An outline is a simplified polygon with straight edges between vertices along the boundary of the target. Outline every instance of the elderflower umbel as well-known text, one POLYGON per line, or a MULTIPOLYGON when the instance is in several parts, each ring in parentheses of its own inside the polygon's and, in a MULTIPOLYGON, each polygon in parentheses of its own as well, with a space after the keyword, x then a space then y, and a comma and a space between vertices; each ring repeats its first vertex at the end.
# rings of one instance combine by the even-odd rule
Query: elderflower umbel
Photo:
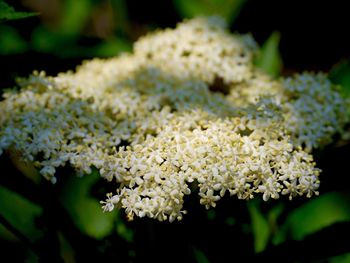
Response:
POLYGON ((333 135, 342 132, 342 128, 347 121, 344 108, 346 103, 336 88, 324 74, 305 73, 284 79, 272 80, 253 66, 253 59, 259 49, 251 37, 230 34, 224 21, 216 17, 192 19, 179 24, 175 29, 168 29, 149 34, 135 43, 133 53, 105 60, 97 59, 85 62, 74 72, 62 73, 55 77, 46 76, 43 72, 36 72, 28 78, 19 81, 21 91, 7 91, 0 103, 0 154, 6 151, 20 152, 23 160, 32 162, 45 178, 55 181, 56 168, 69 164, 80 175, 90 173, 92 167, 97 168, 102 178, 116 184, 117 192, 107 194, 107 200, 101 202, 105 211, 111 211, 116 208, 123 208, 130 219, 136 216, 172 221, 181 220, 184 214, 184 197, 192 193, 191 183, 197 184, 200 203, 207 208, 214 207, 219 200, 227 194, 243 199, 251 199, 258 195, 262 195, 263 200, 276 199, 283 195, 288 195, 290 199, 299 195, 311 196, 318 193, 320 171, 316 166, 310 151, 330 142, 333 135))

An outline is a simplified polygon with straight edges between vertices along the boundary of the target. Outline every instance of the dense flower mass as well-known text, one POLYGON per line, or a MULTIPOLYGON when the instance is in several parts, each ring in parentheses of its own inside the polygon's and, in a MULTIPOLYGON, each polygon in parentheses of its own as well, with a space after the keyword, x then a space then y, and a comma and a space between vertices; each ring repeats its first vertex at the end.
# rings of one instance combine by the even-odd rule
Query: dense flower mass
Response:
POLYGON ((102 202, 104 211, 111 211, 116 207, 124 208, 130 219, 134 216, 155 218, 159 220, 180 220, 186 212, 183 207, 184 196, 192 193, 191 185, 196 183, 201 204, 208 208, 213 207, 226 194, 235 195, 240 199, 250 199, 260 193, 265 200, 287 194, 290 199, 298 195, 311 196, 318 193, 320 170, 315 167, 311 151, 330 142, 334 133, 342 133, 342 128, 347 121, 344 100, 326 75, 306 73, 274 81, 254 67, 253 58, 260 51, 251 36, 230 35, 223 20, 216 17, 192 19, 179 24, 176 29, 168 29, 149 34, 135 43, 133 53, 105 60, 96 59, 84 63, 75 73, 69 72, 51 78, 40 72, 19 81, 20 91, 7 91, 0 103, 0 154, 4 151, 19 151, 24 160, 33 163, 44 177, 55 182, 55 172, 59 166, 69 165, 82 175, 90 173, 92 167, 97 168, 104 179, 116 182, 116 192, 107 194, 107 200, 102 202))

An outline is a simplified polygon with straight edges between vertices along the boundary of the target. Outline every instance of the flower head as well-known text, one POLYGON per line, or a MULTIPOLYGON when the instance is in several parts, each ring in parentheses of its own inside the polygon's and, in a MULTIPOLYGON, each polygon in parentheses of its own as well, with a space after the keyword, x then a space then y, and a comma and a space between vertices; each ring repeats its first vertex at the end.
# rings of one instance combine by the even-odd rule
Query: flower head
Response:
POLYGON ((217 18, 199 18, 183 22, 174 29, 168 29, 149 34, 135 43, 133 53, 105 60, 95 59, 80 66, 75 73, 70 72, 51 77, 36 72, 28 78, 20 81, 21 90, 4 93, 5 99, 0 102, 0 152, 13 149, 22 153, 23 158, 34 163, 43 176, 54 181, 57 166, 69 165, 82 175, 91 172, 91 167, 97 167, 102 178, 116 184, 117 194, 108 193, 106 201, 102 202, 104 211, 112 211, 116 206, 124 209, 131 220, 134 215, 170 221, 180 220, 187 211, 183 210, 184 197, 193 193, 190 184, 197 183, 200 201, 206 208, 215 207, 217 202, 226 194, 235 195, 240 199, 250 199, 260 194, 265 201, 287 195, 292 198, 298 195, 311 196, 318 193, 320 169, 316 168, 310 150, 328 144, 335 132, 342 132, 342 127, 347 121, 344 111, 345 103, 335 86, 331 84, 325 75, 307 73, 284 79, 272 80, 254 68, 253 60, 257 47, 251 37, 230 34, 224 22, 217 18))

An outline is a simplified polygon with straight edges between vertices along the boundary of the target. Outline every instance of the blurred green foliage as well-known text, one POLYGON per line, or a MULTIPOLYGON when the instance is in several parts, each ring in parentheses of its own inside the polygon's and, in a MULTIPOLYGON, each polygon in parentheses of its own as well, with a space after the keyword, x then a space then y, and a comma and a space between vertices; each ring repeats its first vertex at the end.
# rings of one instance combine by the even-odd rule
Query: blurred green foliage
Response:
POLYGON ((258 56, 256 60, 256 66, 261 69, 265 72, 273 77, 277 77, 280 75, 282 68, 282 59, 279 50, 280 34, 277 32, 273 32, 263 45, 261 48, 260 54, 258 54, 258 56))
POLYGON ((276 228, 278 228, 278 220, 283 211, 284 207, 281 202, 277 202, 277 204, 271 204, 270 209, 266 212, 262 212, 261 207, 261 200, 253 200, 247 204, 251 220, 252 227, 252 231, 254 238, 254 249, 256 253, 264 251, 273 237, 274 237, 276 228))
POLYGON ((72 35, 73 36, 77 36, 84 28, 88 20, 90 14, 93 8, 93 1, 89 0, 83 0, 79 1, 71 0, 65 0, 63 3, 63 7, 61 21, 58 26, 57 29, 58 32, 66 36, 72 35))
POLYGON ((252 229, 254 237, 254 248, 256 253, 263 251, 267 245, 267 243, 269 239, 270 232, 269 225, 267 220, 263 214, 259 209, 258 204, 260 202, 252 201, 247 204, 248 206, 249 212, 251 217, 252 229))
POLYGON ((344 254, 330 258, 329 261, 331 263, 349 263, 350 261, 350 253, 345 253, 347 254, 344 254))
POLYGON ((63 189, 63 191, 60 196, 63 206, 66 208, 72 219, 81 232, 99 240, 112 232, 117 215, 115 212, 103 214, 99 201, 95 198, 91 197, 90 192, 91 187, 95 184, 99 177, 98 173, 95 170, 92 174, 81 177, 71 176, 63 189))
POLYGON ((199 263, 210 263, 210 262, 206 256, 201 250, 194 248, 193 247, 193 251, 195 258, 196 262, 199 263))
POLYGON ((60 247, 60 254, 65 263, 74 263, 76 262, 74 249, 65 237, 62 232, 58 232, 58 236, 60 247))
POLYGON ((350 97, 350 61, 348 60, 344 60, 334 66, 329 75, 330 79, 336 84, 337 84, 341 85, 344 96, 350 97))
POLYGON ((14 8, 10 6, 6 3, 4 1, 0 0, 0 22, 10 20, 14 20, 21 19, 29 17, 38 15, 37 13, 27 12, 16 12, 14 8))
POLYGON ((335 223, 342 222, 350 222, 350 197, 349 193, 333 192, 325 193, 318 197, 310 200, 293 211, 289 213, 279 232, 275 236, 273 240, 273 244, 279 244, 286 241, 289 238, 296 240, 301 240, 307 236, 335 223))
MULTIPOLYGON (((43 235, 42 231, 38 227, 36 223, 37 219, 41 216, 43 211, 42 207, 30 201, 17 193, 10 190, 0 185, 0 202, 1 214, 7 221, 11 222, 12 226, 14 227, 32 241, 38 240, 43 235)), ((13 240, 13 235, 9 235, 7 231, 2 232, 0 227, 0 236, 9 238, 13 240)))
MULTIPOLYGON (((131 43, 126 36, 128 24, 126 5, 123 0, 111 0, 109 5, 105 7, 106 11, 111 13, 112 21, 104 18, 104 9, 98 5, 100 1, 90 0, 83 0, 79 1, 71 0, 63 0, 61 10, 57 10, 59 16, 56 20, 55 25, 49 25, 45 23, 40 24, 31 31, 30 38, 24 39, 18 32, 16 28, 9 25, 0 25, 0 55, 20 54, 30 50, 42 53, 53 54, 62 58, 77 57, 85 57, 89 58, 96 57, 107 57, 114 56, 122 52, 131 51, 131 43), (94 39, 95 44, 82 45, 81 40, 85 38, 87 39, 94 39), (102 10, 97 18, 95 14, 98 7, 102 10), (99 32, 89 32, 89 28, 98 31, 102 31, 102 37, 99 32), (97 25, 90 25, 94 23, 94 18, 97 25), (112 31, 104 33, 103 30, 112 31)), ((24 18, 38 14, 36 13, 15 12, 13 8, 2 2, 7 8, 1 9, 0 18, 15 19, 15 17, 24 18)))
POLYGON ((226 19, 227 22, 231 24, 237 17, 246 0, 189 0, 191 1, 185 0, 173 0, 175 6, 181 16, 185 18, 191 18, 197 16, 219 15, 226 19))
POLYGON ((23 53, 28 50, 29 45, 28 44, 20 35, 14 28, 6 25, 1 25, 0 23, 0 55, 10 55, 14 54, 23 53))
POLYGON ((82 233, 99 240, 115 232, 127 241, 131 242, 133 238, 133 230, 128 228, 118 215, 120 214, 116 211, 105 213, 102 210, 101 205, 96 197, 91 196, 90 190, 97 182, 100 178, 100 177, 96 169, 91 174, 83 177, 71 176, 66 183, 60 196, 61 202, 68 212, 76 226, 82 233))

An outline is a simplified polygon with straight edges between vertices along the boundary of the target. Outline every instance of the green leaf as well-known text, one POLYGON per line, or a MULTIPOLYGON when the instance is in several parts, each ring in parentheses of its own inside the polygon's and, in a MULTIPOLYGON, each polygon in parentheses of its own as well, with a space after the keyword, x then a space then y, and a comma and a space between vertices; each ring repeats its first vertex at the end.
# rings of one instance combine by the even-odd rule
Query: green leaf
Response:
POLYGON ((226 19, 227 23, 232 23, 238 15, 246 0, 174 0, 174 5, 177 10, 182 17, 187 18, 191 18, 197 16, 219 15, 226 19))
POLYGON ((232 226, 236 224, 236 219, 233 217, 227 217, 225 221, 225 222, 228 226, 232 226))
POLYGON ((40 261, 39 257, 30 251, 28 251, 24 262, 27 263, 40 263, 40 261))
POLYGON ((350 261, 350 253, 345 253, 347 254, 344 254, 330 258, 328 262, 333 263, 349 263, 350 261))
POLYGON ((92 0, 82 0, 78 1, 74 0, 65 0, 63 8, 61 24, 59 30, 60 32, 69 35, 79 35, 86 25, 92 9, 93 5, 92 0))
POLYGON ((260 211, 258 207, 258 202, 251 201, 249 202, 248 203, 248 209, 250 214, 254 239, 254 244, 255 252, 257 253, 262 251, 265 249, 269 239, 270 235, 270 230, 268 221, 260 211))
POLYGON ((350 221, 350 193, 345 193, 333 192, 331 193, 327 193, 312 199, 308 202, 290 213, 280 230, 274 238, 273 243, 278 244, 284 242, 289 237, 295 240, 301 240, 305 237, 335 223, 341 222, 350 221))
MULTIPOLYGON (((34 241, 40 238, 43 233, 36 227, 35 220, 43 213, 42 208, 38 205, 28 200, 22 196, 0 185, 0 203, 1 213, 13 226, 30 240, 34 241)), ((0 236, 4 233, 6 232, 0 232, 0 236)))
POLYGON ((0 223, 0 239, 3 239, 9 241, 14 242, 18 241, 18 239, 13 233, 0 223))
POLYGON ((128 242, 132 242, 134 237, 134 230, 128 227, 127 226, 120 218, 117 218, 116 221, 116 231, 118 235, 122 237, 122 238, 128 242))
POLYGON ((330 80, 334 83, 342 86, 342 92, 346 97, 350 97, 350 61, 343 61, 338 64, 330 71, 329 76, 330 80))
POLYGON ((210 261, 208 259, 202 251, 195 248, 193 248, 194 256, 196 260, 197 263, 210 263, 210 261))
POLYGON ((277 204, 272 207, 268 212, 267 216, 270 227, 271 228, 276 228, 278 224, 277 220, 282 213, 284 209, 283 203, 281 202, 277 202, 277 204))
POLYGON ((13 7, 9 6, 8 4, 3 1, 0 0, 0 21, 3 20, 14 20, 21 19, 38 15, 37 13, 20 12, 16 12, 13 7))
POLYGON ((257 59, 256 60, 256 66, 261 69, 265 72, 273 77, 277 77, 280 73, 282 68, 282 61, 281 56, 279 51, 280 33, 278 32, 273 32, 267 40, 266 40, 261 49, 261 51, 257 59))
POLYGON ((39 172, 34 165, 33 162, 27 161, 23 158, 23 154, 18 150, 13 147, 7 153, 10 159, 16 168, 25 176, 32 181, 37 184, 43 179, 42 175, 39 172))
POLYGON ((93 0, 83 0, 79 1, 73 0, 63 0, 62 15, 59 26, 55 30, 46 28, 47 27, 41 26, 37 27, 33 32, 32 37, 32 43, 33 49, 40 52, 51 53, 62 57, 79 57, 84 47, 77 45, 77 42, 89 19, 93 6, 93 0), (66 53, 72 54, 67 56, 66 53))
POLYGON ((94 53, 95 56, 102 57, 108 57, 115 56, 123 52, 131 52, 132 48, 132 47, 131 43, 124 39, 115 37, 101 44, 96 46, 95 48, 92 48, 91 53, 94 53))
POLYGON ((6 55, 19 54, 24 52, 28 49, 28 45, 18 33, 15 28, 8 26, 3 25, 1 26, 0 27, 0 55, 6 55))
POLYGON ((126 34, 129 29, 129 23, 128 14, 127 5, 125 0, 111 0, 111 4, 113 12, 114 24, 117 30, 123 33, 124 34, 126 34))
POLYGON ((57 233, 58 237, 60 246, 60 254, 65 263, 74 263, 76 262, 75 257, 75 252, 72 246, 61 232, 59 232, 57 233))
POLYGON ((113 230, 117 214, 116 212, 107 213, 103 213, 101 206, 98 200, 90 196, 91 187, 101 178, 96 170, 92 174, 79 177, 72 176, 64 187, 61 196, 61 201, 63 205, 67 210, 75 224, 81 232, 96 239, 101 239, 112 232, 113 230))
POLYGON ((39 52, 49 53, 53 53, 58 55, 66 51, 67 48, 75 44, 76 39, 76 35, 71 35, 58 31, 52 31, 43 26, 37 26, 33 32, 31 36, 32 40, 31 44, 33 49, 39 52))
POLYGON ((33 49, 39 52, 51 53, 63 58, 80 57, 108 57, 115 56, 123 52, 129 52, 133 49, 131 43, 124 39, 120 37, 114 37, 108 40, 96 45, 92 46, 79 46, 76 42, 76 35, 71 35, 60 32, 54 32, 50 31, 44 27, 37 27, 34 31, 32 35, 32 45, 33 49))
POLYGON ((212 209, 207 211, 207 216, 208 220, 212 221, 216 219, 217 217, 216 211, 212 209))

